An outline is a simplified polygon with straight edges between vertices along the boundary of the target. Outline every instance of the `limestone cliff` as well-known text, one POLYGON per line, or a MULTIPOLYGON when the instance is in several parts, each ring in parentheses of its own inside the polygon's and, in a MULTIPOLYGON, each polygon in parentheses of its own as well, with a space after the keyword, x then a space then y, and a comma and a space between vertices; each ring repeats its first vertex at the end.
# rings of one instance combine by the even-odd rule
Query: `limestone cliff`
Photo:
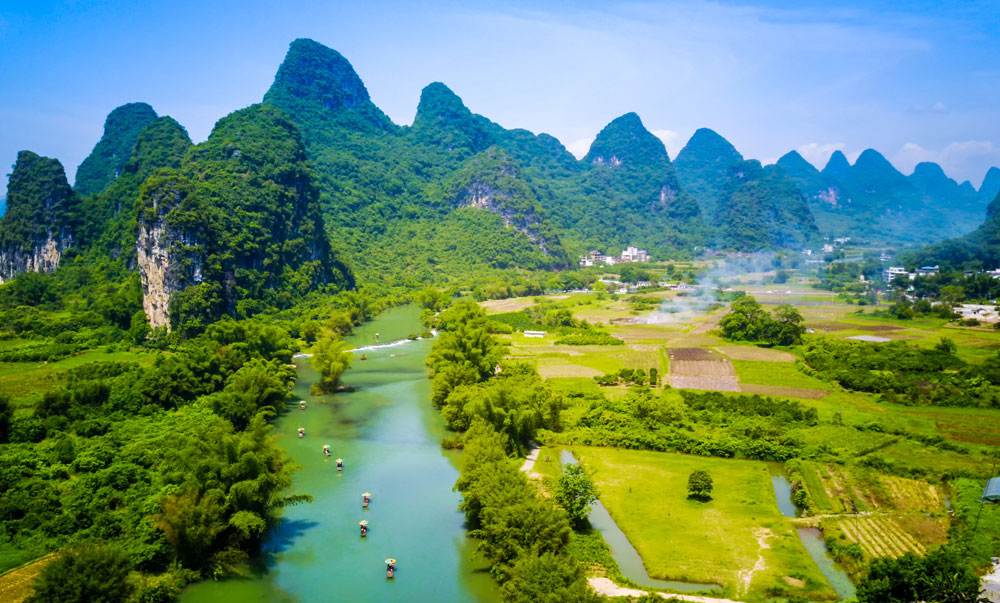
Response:
POLYGON ((297 128, 282 111, 267 105, 254 105, 219 120, 208 140, 187 150, 176 168, 157 169, 142 184, 136 205, 136 260, 143 288, 143 305, 151 325, 181 329, 191 335, 223 315, 246 317, 270 307, 287 307, 312 290, 354 287, 353 275, 331 250, 319 210, 319 194, 297 128))
POLYGON ((453 204, 458 208, 469 207, 488 211, 502 217, 505 228, 510 228, 525 236, 543 255, 551 259, 554 266, 562 267, 568 264, 568 258, 557 235, 547 220, 537 198, 508 153, 499 149, 491 148, 471 158, 452 180, 453 204))
POLYGON ((143 308, 152 327, 169 327, 169 303, 172 295, 182 290, 188 285, 201 282, 201 241, 194 235, 168 225, 167 217, 174 208, 178 207, 191 190, 186 181, 178 175, 174 174, 163 177, 153 178, 143 187, 143 196, 148 208, 139 214, 136 247, 137 266, 141 279, 143 291, 143 308))
POLYGON ((62 166, 58 160, 39 156, 29 151, 21 151, 10 178, 7 199, 7 209, 0 221, 0 283, 20 273, 29 271, 50 272, 57 268, 65 250, 73 246, 75 233, 79 223, 79 198, 69 186, 62 166))

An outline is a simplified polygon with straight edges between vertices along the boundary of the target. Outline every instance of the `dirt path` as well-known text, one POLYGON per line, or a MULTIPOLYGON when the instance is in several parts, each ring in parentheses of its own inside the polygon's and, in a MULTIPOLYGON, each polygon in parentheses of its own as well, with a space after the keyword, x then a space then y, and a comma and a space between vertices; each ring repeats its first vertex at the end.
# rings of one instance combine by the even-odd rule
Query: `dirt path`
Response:
POLYGON ((758 572, 763 571, 766 567, 763 550, 771 548, 767 541, 774 535, 771 531, 765 528, 758 528, 754 533, 760 548, 757 560, 752 569, 746 570, 740 570, 739 575, 741 586, 740 594, 745 595, 749 590, 754 574, 758 572))
MULTIPOLYGON (((607 578, 594 577, 587 580, 593 590, 602 595, 609 597, 639 597, 647 594, 647 591, 618 586, 614 582, 607 578)), ((716 598, 690 595, 685 595, 669 593, 655 593, 665 599, 674 599, 691 603, 740 603, 729 599, 716 598)))
POLYGON ((532 470, 537 458, 540 448, 535 442, 531 441, 529 444, 530 448, 525 461, 520 470, 526 473, 530 473, 532 470))

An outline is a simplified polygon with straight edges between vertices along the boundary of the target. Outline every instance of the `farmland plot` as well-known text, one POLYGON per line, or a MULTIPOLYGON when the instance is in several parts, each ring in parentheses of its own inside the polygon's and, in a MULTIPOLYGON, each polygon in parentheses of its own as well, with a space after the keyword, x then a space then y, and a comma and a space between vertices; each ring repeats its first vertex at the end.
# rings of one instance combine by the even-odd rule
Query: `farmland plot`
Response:
POLYGON ((718 354, 706 349, 689 347, 669 349, 670 373, 671 384, 674 388, 740 392, 738 377, 731 362, 727 359, 718 354))
POLYGON ((846 536, 850 540, 859 544, 864 552, 869 558, 884 557, 899 557, 908 552, 912 552, 922 555, 926 553, 925 547, 906 531, 892 518, 881 516, 857 516, 844 518, 836 521, 837 526, 846 536))

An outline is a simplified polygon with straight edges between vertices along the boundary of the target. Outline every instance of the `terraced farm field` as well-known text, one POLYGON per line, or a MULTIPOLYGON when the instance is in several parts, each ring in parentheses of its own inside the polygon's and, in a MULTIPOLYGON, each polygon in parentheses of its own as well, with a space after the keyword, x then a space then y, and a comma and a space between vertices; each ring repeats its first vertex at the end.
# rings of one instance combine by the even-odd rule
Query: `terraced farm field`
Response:
POLYGON ((836 525, 846 536, 850 540, 859 544, 868 558, 885 557, 898 557, 908 552, 912 552, 922 555, 926 553, 926 548, 904 529, 892 518, 881 516, 859 516, 855 517, 845 517, 836 521, 836 525))

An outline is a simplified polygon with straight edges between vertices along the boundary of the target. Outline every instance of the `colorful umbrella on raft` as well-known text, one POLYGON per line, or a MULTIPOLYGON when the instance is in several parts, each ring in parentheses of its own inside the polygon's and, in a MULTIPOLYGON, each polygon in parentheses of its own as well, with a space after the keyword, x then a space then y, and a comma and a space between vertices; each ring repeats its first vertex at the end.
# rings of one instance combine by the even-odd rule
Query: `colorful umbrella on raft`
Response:
POLYGON ((362 520, 358 522, 360 526, 365 527, 368 525, 368 521, 366 520, 362 520))
POLYGON ((363 497, 370 498, 371 496, 372 495, 368 492, 364 492, 363 495, 363 497))
POLYGON ((396 563, 396 559, 390 558, 388 559, 386 559, 385 562, 388 565, 392 565, 396 563))
POLYGON ((337 461, 335 462, 341 463, 344 461, 340 458, 339 458, 335 460, 337 461))

